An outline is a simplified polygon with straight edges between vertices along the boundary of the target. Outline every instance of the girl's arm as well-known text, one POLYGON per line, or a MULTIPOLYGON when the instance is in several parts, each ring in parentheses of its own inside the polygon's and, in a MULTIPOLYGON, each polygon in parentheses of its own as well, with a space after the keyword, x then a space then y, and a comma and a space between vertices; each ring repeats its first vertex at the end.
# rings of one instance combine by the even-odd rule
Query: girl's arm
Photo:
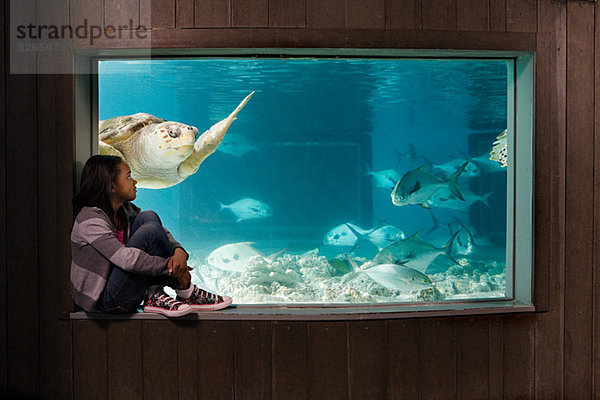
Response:
POLYGON ((175 240, 171 233, 168 230, 168 229, 163 226, 163 228, 167 236, 170 243, 174 249, 180 248, 183 252, 185 252, 186 257, 186 261, 189 257, 189 254, 177 240, 175 240))
POLYGON ((88 208, 84 214, 80 213, 74 224, 72 237, 77 245, 84 246, 90 246, 108 260, 112 263, 125 270, 146 275, 168 275, 168 270, 167 265, 168 259, 157 256, 152 256, 137 248, 127 247, 120 242, 112 230, 110 222, 104 212, 96 208, 88 208))

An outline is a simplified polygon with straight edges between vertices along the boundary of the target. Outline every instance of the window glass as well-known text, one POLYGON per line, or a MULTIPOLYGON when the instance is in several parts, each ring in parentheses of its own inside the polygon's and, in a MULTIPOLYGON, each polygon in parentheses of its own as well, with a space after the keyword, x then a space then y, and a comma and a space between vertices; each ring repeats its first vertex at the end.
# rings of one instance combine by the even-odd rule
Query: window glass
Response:
MULTIPOLYGON (((507 274, 507 260, 512 263, 512 224, 507 224, 508 175, 505 160, 512 133, 515 59, 255 58, 197 58, 193 59, 101 60, 98 65, 98 85, 101 150, 109 146, 123 151, 130 165, 139 164, 137 206, 157 211, 165 225, 189 252, 194 282, 208 290, 231 295, 237 304, 319 303, 323 304, 433 302, 479 299, 503 299, 512 297, 512 273, 507 274), (238 114, 213 154, 208 155, 194 174, 194 162, 190 143, 225 118, 251 93, 255 92, 238 114), (196 135, 190 142, 174 144, 185 136, 188 128, 196 135), (156 142, 150 136, 160 130, 164 142, 156 142), (141 112, 177 124, 164 124, 141 112)), ((201 152, 210 153, 209 145, 198 146, 201 152)))

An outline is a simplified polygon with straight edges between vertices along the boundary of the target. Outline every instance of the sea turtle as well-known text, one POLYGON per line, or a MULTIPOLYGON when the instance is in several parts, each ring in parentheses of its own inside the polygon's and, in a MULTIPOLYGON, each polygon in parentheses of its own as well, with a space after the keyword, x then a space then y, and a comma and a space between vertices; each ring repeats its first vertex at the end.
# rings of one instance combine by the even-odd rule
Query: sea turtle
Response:
POLYGON ((201 163, 217 149, 229 127, 238 113, 246 104, 254 92, 248 95, 228 117, 215 124, 196 140, 198 128, 178 122, 167 121, 146 113, 140 113, 108 119, 99 122, 99 150, 100 154, 120 156, 127 162, 131 170, 131 175, 138 182, 137 187, 159 189, 176 185, 197 171, 201 163))

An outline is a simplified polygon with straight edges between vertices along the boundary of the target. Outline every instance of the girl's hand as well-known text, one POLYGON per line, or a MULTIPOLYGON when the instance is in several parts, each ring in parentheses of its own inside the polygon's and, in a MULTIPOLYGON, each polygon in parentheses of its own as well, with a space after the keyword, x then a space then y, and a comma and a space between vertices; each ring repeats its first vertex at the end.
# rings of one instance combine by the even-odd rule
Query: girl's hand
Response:
POLYGON ((187 266, 187 253, 180 248, 176 248, 173 255, 169 258, 168 263, 168 267, 169 275, 174 275, 177 279, 181 280, 185 274, 193 269, 187 266))
POLYGON ((180 278, 178 278, 179 283, 179 287, 182 289, 188 289, 191 283, 191 276, 189 272, 187 272, 180 278))

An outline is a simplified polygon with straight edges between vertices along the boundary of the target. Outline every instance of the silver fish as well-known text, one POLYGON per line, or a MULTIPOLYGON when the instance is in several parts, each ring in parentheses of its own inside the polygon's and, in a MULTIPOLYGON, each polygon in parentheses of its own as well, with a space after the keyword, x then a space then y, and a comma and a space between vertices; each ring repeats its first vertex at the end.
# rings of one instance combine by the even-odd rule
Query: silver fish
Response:
POLYGON ((387 264, 393 264, 402 265, 413 268, 420 272, 424 272, 434 259, 441 255, 444 255, 457 264, 451 253, 453 243, 457 234, 456 232, 443 247, 439 248, 420 238, 418 232, 405 239, 392 244, 381 250, 372 261, 372 265, 387 264))
POLYGON ((457 218, 454 218, 454 222, 448 225, 451 232, 457 232, 457 237, 455 241, 455 254, 470 254, 464 252, 475 249, 473 247, 486 247, 493 246, 489 236, 482 236, 477 229, 465 222, 457 218))
POLYGON ((386 225, 379 228, 368 234, 368 239, 380 249, 384 248, 391 244, 406 238, 405 235, 401 229, 390 225, 386 225))
POLYGON ((458 199, 465 200, 456 185, 458 178, 465 168, 468 163, 464 162, 447 180, 443 180, 426 171, 426 165, 414 170, 407 172, 396 185, 391 194, 392 201, 394 205, 401 206, 412 204, 419 204, 425 208, 429 208, 427 202, 435 192, 442 188, 446 188, 454 194, 458 199))
POLYGON ((267 204, 255 199, 249 198, 245 198, 229 205, 220 204, 221 210, 228 209, 238 218, 236 222, 244 220, 264 218, 268 217, 272 215, 272 210, 267 204))
POLYGON ((446 208, 456 210, 463 212, 468 212, 471 206, 478 201, 490 208, 489 199, 493 192, 491 192, 484 195, 479 195, 462 186, 458 186, 460 192, 463 196, 463 200, 459 199, 450 191, 445 188, 443 188, 437 191, 427 200, 427 204, 432 207, 446 208))
POLYGON ((224 270, 240 272, 244 270, 249 259, 256 256, 262 256, 262 254, 252 247, 253 242, 241 242, 237 243, 233 243, 222 246, 211 252, 207 257, 207 262, 212 266, 224 270))
POLYGON ((454 173, 460 166, 466 162, 468 163, 465 169, 461 175, 461 178, 473 178, 478 176, 482 173, 475 163, 469 161, 464 159, 457 158, 448 161, 441 164, 436 164, 430 163, 429 170, 435 175, 444 179, 446 179, 454 173))
POLYGON ((413 168, 412 167, 417 157, 416 149, 414 145, 410 143, 407 143, 408 148, 406 151, 402 152, 396 148, 394 149, 396 153, 397 157, 396 168, 403 162, 405 161, 409 163, 409 168, 413 168))
POLYGON ((371 230, 365 230, 362 228, 350 223, 347 223, 337 226, 326 233, 322 242, 327 245, 340 246, 354 246, 357 242, 359 238, 363 237, 363 235, 368 234, 371 230))
POLYGON ((243 136, 235 136, 227 135, 224 139, 221 144, 217 149, 217 151, 238 157, 241 157, 247 153, 253 151, 258 151, 258 148, 254 146, 243 136))
POLYGON ((214 250, 208 255, 206 259, 209 264, 214 267, 223 270, 240 272, 244 271, 249 260, 253 257, 258 256, 263 257, 269 261, 273 261, 287 249, 284 248, 268 256, 263 255, 262 253, 252 247, 253 242, 238 242, 224 245, 214 250))
POLYGON ((396 184, 400 178, 399 173, 392 169, 385 169, 387 170, 371 171, 365 175, 369 175, 373 177, 374 186, 380 188, 393 189, 396 184))
POLYGON ((432 283, 428 276, 414 269, 402 265, 390 264, 382 264, 364 269, 359 268, 355 262, 348 256, 347 256, 355 272, 364 273, 379 284, 388 288, 404 291, 417 291, 426 288, 431 287, 432 283))

